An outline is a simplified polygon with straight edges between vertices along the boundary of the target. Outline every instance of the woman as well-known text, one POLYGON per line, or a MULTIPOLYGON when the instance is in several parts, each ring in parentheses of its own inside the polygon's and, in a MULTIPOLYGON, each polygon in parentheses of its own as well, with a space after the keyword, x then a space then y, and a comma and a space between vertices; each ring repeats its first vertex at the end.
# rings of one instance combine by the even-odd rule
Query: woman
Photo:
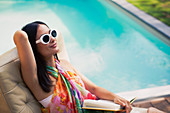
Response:
POLYGON ((68 61, 64 60, 58 59, 57 54, 60 51, 58 47, 57 40, 56 40, 59 35, 59 32, 50 29, 45 23, 38 21, 26 25, 22 29, 15 32, 14 37, 14 41, 16 45, 20 60, 21 64, 21 70, 23 78, 26 84, 32 92, 36 99, 45 107, 41 110, 44 112, 68 112, 73 113, 82 112, 81 107, 84 99, 99 99, 97 98, 103 99, 110 100, 126 108, 126 113, 129 113, 132 109, 130 102, 107 90, 98 86, 97 86, 76 70, 68 61))

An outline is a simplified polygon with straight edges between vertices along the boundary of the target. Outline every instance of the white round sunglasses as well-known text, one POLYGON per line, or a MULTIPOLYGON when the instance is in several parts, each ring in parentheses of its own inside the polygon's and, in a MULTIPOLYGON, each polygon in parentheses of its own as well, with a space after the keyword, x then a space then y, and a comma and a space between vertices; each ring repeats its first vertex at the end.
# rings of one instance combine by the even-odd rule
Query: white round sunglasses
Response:
POLYGON ((54 30, 50 30, 50 34, 45 34, 41 35, 40 39, 37 40, 36 43, 37 44, 41 42, 43 44, 48 44, 49 43, 51 39, 50 36, 54 39, 57 38, 59 33, 55 30, 53 29, 54 30))

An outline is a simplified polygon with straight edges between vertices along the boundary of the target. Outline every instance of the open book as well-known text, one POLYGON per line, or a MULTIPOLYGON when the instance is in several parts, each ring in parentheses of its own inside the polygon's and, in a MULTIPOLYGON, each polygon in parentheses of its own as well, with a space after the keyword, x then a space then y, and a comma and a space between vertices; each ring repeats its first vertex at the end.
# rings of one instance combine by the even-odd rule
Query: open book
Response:
MULTIPOLYGON (((125 108, 119 105, 120 104, 116 104, 112 101, 106 100, 93 100, 88 99, 84 100, 84 101, 82 109, 84 109, 89 110, 87 109, 92 110, 99 110, 114 111, 121 111, 125 109, 125 108)), ((132 98, 134 99, 130 100, 130 103, 133 103, 136 98, 132 98)))

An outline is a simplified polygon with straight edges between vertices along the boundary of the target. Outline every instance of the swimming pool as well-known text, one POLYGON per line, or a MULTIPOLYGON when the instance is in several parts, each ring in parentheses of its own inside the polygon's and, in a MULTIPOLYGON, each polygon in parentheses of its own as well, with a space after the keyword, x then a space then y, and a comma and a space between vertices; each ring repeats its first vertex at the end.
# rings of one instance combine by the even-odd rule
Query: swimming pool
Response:
POLYGON ((98 85, 103 87, 113 92, 120 92, 141 89, 151 87, 170 85, 170 47, 164 43, 156 36, 147 30, 138 23, 122 12, 105 1, 101 0, 71 0, 73 1, 65 0, 55 0, 49 1, 45 0, 36 2, 24 0, 20 1, 14 0, 12 1, 1 1, 0 4, 0 23, 1 27, 0 28, 2 32, 0 35, 1 40, 5 40, 0 42, 1 48, 1 54, 14 46, 12 39, 13 33, 27 23, 36 20, 40 20, 44 21, 48 24, 53 28, 58 28, 62 32, 65 39, 67 49, 70 59, 72 63, 78 70, 84 74, 92 81, 98 85), (7 37, 5 39, 2 37, 7 37))

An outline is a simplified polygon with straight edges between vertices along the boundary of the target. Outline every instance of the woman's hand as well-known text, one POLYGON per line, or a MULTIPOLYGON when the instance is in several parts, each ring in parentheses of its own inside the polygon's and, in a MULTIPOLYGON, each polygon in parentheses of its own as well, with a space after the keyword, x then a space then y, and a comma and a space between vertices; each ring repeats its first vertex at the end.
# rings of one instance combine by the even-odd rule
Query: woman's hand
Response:
POLYGON ((125 100, 127 99, 122 98, 117 95, 116 95, 113 101, 118 104, 122 106, 123 107, 125 107, 126 113, 130 113, 131 109, 132 111, 132 106, 129 101, 125 100))

